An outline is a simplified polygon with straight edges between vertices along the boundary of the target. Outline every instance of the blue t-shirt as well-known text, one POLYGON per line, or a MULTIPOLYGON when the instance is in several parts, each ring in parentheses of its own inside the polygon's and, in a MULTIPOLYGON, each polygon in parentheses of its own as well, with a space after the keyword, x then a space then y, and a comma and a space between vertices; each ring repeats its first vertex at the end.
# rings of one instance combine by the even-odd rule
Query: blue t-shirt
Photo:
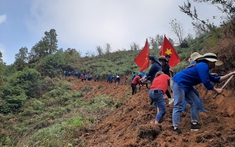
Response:
POLYGON ((203 83, 203 84, 208 90, 212 90, 214 87, 211 83, 211 81, 215 83, 218 83, 220 79, 220 76, 212 76, 209 72, 209 67, 207 63, 203 62, 200 62, 195 65, 195 66, 187 68, 179 72, 173 77, 173 81, 177 83, 185 92, 188 92, 194 86, 198 84, 203 83))

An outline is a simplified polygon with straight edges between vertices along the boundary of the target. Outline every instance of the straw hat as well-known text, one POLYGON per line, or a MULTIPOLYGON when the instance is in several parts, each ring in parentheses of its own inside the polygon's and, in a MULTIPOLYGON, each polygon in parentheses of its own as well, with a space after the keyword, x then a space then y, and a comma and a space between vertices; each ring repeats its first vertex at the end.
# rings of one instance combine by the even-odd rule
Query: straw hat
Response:
POLYGON ((167 61, 165 56, 160 56, 159 58, 160 62, 161 60, 166 61, 167 61))
POLYGON ((191 54, 190 57, 192 60, 196 60, 203 57, 204 56, 198 53, 199 52, 195 52, 191 54))
POLYGON ((213 53, 205 53, 203 56, 204 59, 210 62, 215 62, 215 65, 218 66, 222 65, 224 63, 222 61, 218 60, 217 55, 213 53))

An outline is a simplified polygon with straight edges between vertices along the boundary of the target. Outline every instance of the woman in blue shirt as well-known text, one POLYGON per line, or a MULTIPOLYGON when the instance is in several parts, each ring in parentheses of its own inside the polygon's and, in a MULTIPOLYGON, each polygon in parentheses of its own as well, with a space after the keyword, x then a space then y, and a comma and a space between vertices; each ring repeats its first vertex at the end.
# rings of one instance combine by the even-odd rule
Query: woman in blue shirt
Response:
POLYGON ((199 107, 200 103, 198 97, 195 93, 193 86, 194 86, 201 83, 209 90, 213 90, 217 93, 222 93, 223 89, 219 88, 215 88, 211 83, 212 82, 218 83, 227 79, 231 76, 235 74, 235 72, 232 72, 223 76, 213 76, 210 72, 209 74, 209 70, 213 68, 217 65, 222 64, 222 62, 218 60, 216 55, 213 53, 205 53, 202 58, 197 59, 197 64, 191 67, 185 69, 179 72, 173 77, 172 82, 171 88, 173 92, 174 98, 174 105, 172 115, 173 128, 173 132, 177 134, 181 134, 181 132, 179 128, 180 120, 180 115, 182 111, 184 100, 188 100, 186 101, 191 105, 190 110, 191 108, 191 131, 195 131, 199 130, 198 119, 199 111, 199 107))

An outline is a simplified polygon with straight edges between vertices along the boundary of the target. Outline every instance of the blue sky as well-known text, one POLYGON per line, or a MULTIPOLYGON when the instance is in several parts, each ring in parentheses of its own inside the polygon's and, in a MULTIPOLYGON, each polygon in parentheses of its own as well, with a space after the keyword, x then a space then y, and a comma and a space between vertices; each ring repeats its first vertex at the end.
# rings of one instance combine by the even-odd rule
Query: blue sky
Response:
MULTIPOLYGON (((74 48, 81 52, 84 56, 87 52, 97 54, 96 47, 100 45, 103 49, 108 42, 111 46, 111 52, 120 49, 125 49, 129 50, 130 46, 133 42, 137 43, 140 47, 144 46, 146 38, 156 36, 157 34, 164 35, 173 39, 177 39, 175 35, 171 30, 169 22, 174 19, 176 19, 181 23, 184 28, 185 36, 189 33, 193 34, 194 30, 191 24, 192 20, 185 14, 180 11, 178 6, 183 4, 187 0, 165 0, 160 2, 155 0, 149 0, 145 1, 141 0, 0 0, 0 50, 3 54, 3 60, 8 65, 14 63, 15 57, 21 47, 27 47, 29 50, 44 37, 44 32, 53 28, 57 31, 58 48, 62 48, 65 50, 68 48, 74 48)), ((194 4, 198 7, 199 16, 203 19, 212 19, 215 15, 217 19, 221 15, 216 7, 212 7, 206 4, 194 4)), ((219 19, 215 22, 219 24, 219 19)))

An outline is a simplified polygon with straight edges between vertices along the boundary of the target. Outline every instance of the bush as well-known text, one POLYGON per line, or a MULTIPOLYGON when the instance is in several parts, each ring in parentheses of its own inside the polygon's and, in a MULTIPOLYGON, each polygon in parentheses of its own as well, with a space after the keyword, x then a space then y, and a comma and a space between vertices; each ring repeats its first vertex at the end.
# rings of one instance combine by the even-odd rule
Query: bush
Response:
POLYGON ((14 87, 17 86, 23 89, 28 97, 36 97, 38 92, 37 90, 40 84, 41 80, 41 76, 39 72, 34 69, 26 68, 22 71, 20 71, 16 73, 12 76, 10 77, 8 82, 10 86, 14 87))
POLYGON ((19 110, 18 109, 23 105, 23 103, 27 98, 27 97, 24 90, 18 86, 15 86, 15 87, 8 85, 10 84, 6 84, 2 87, 3 95, 1 96, 2 98, 2 104, 0 106, 0 112, 3 113, 15 112, 19 110))

